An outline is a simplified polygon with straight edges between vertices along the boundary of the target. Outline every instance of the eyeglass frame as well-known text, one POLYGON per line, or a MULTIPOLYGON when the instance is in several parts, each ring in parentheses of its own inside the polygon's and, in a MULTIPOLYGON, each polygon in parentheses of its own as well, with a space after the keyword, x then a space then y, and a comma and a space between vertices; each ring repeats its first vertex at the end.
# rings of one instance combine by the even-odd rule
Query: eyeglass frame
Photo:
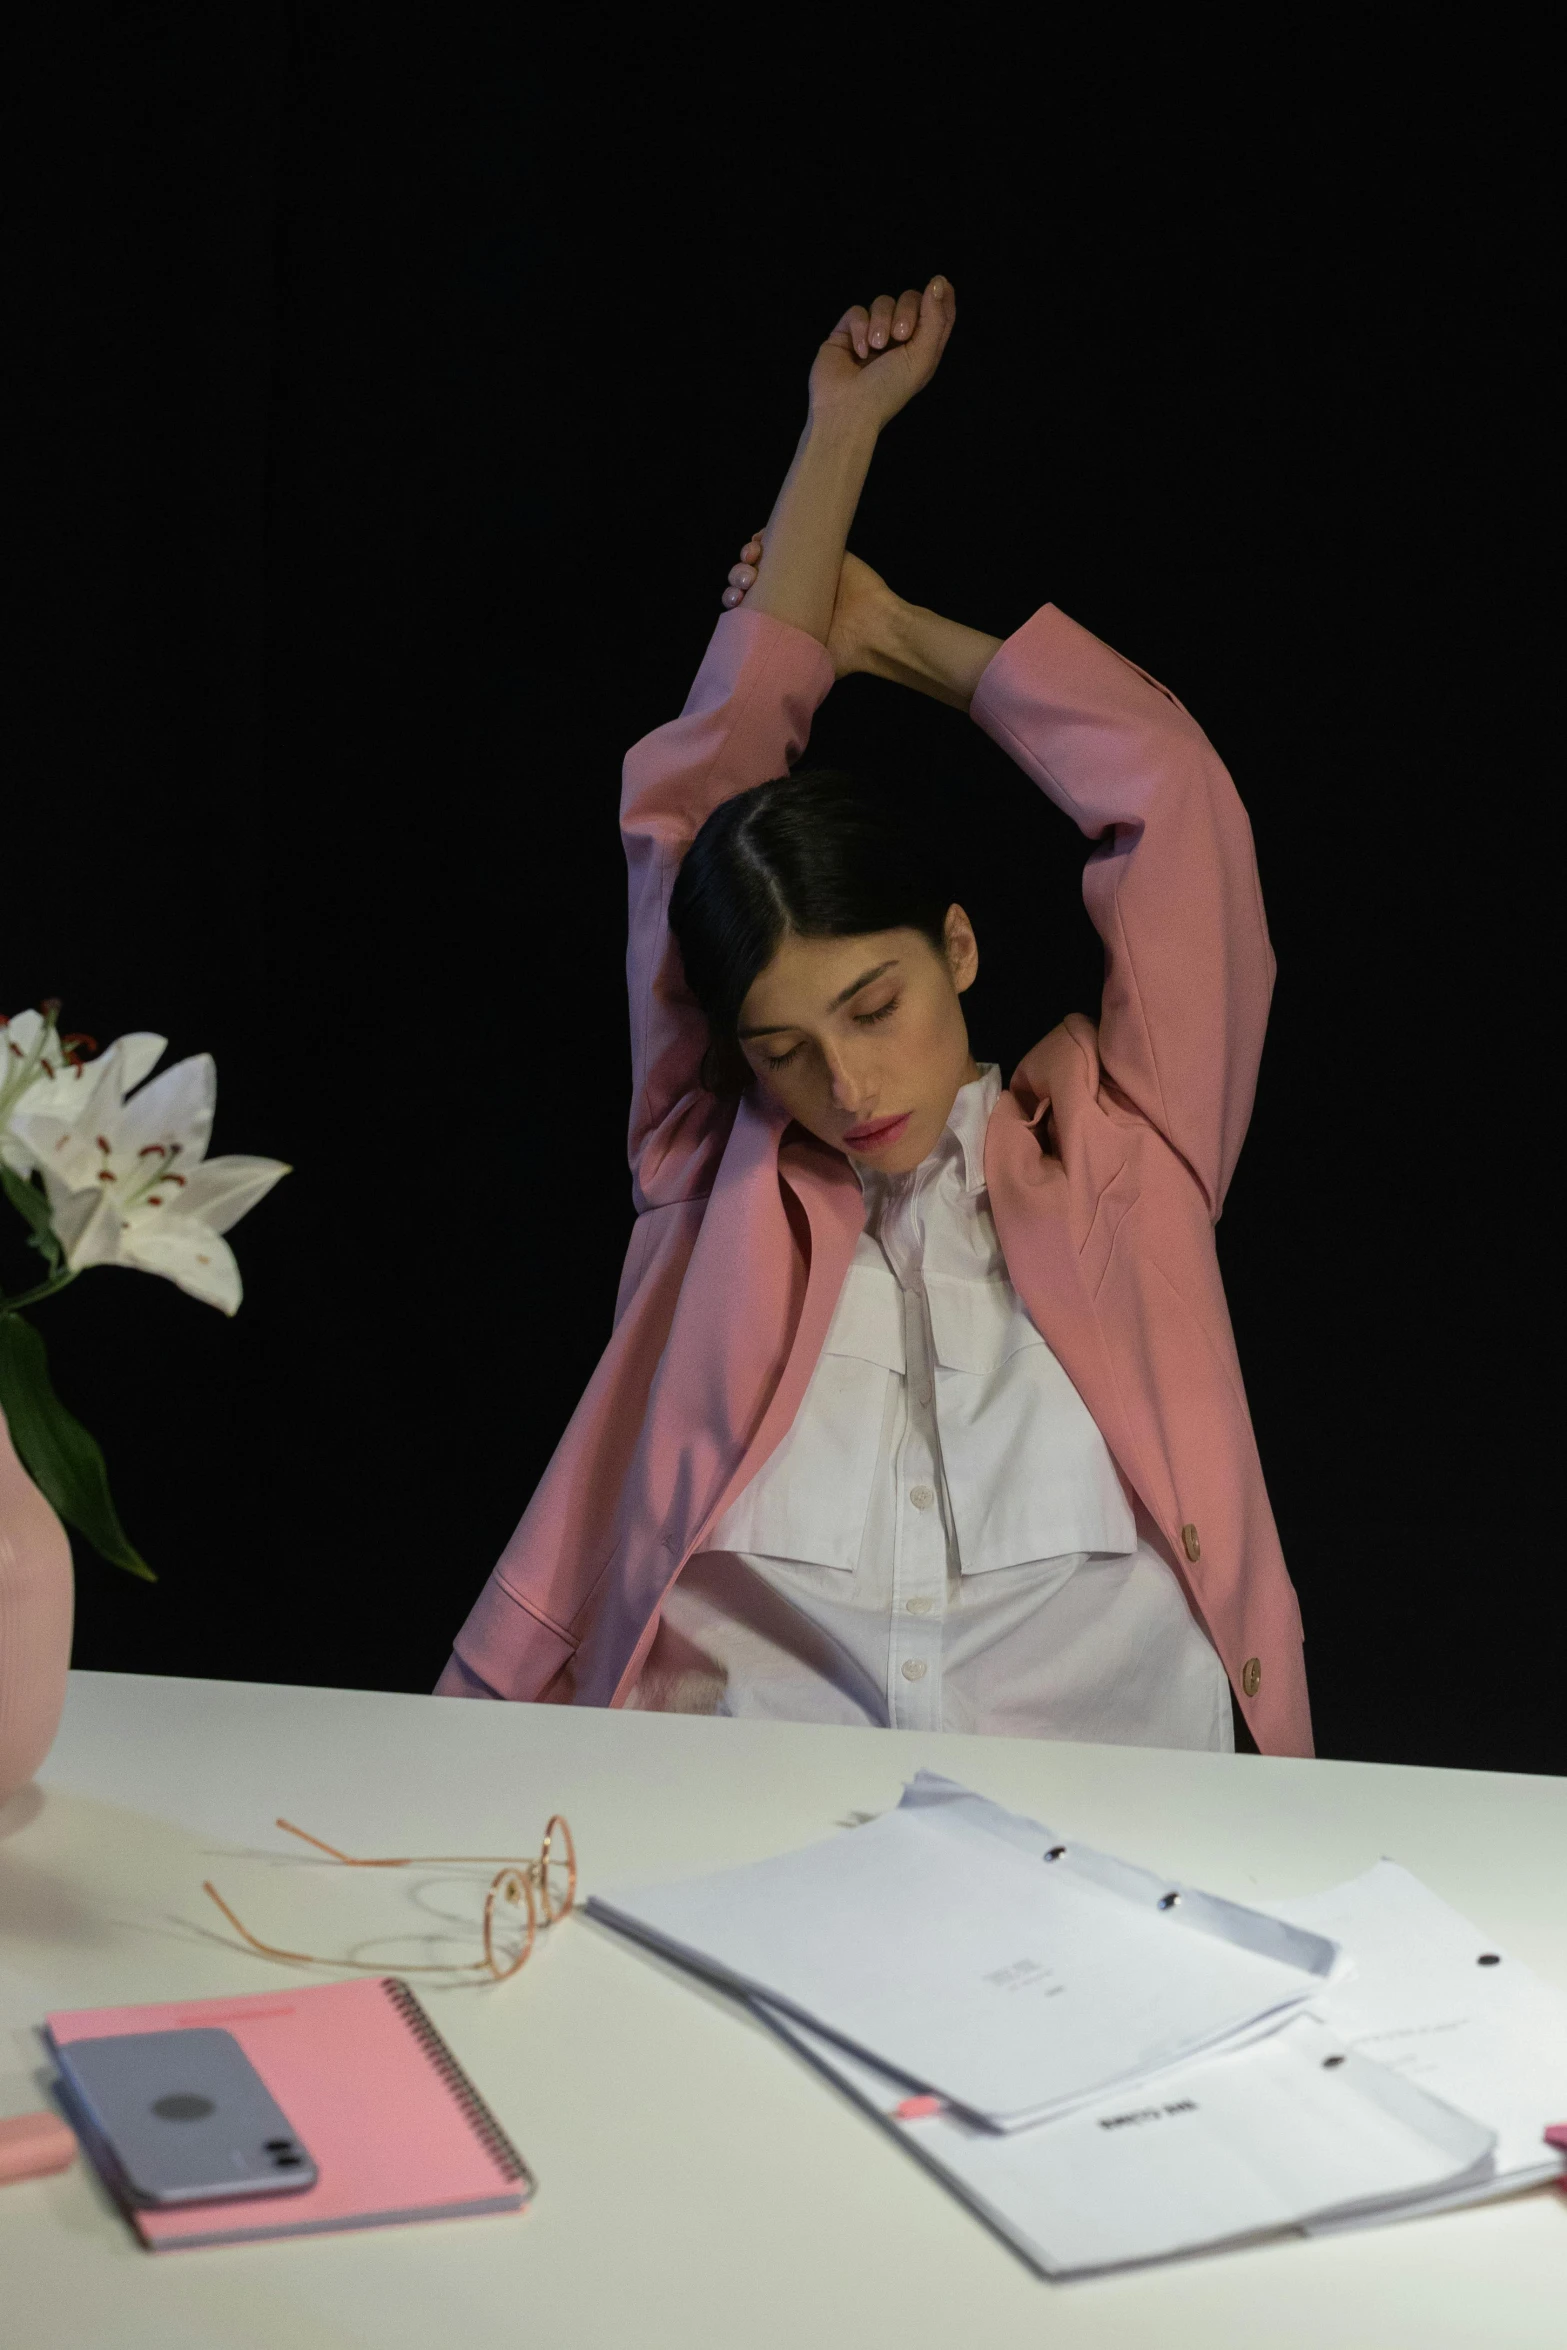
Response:
MULTIPOLYGON (((539 1929, 541 1898, 544 1925, 557 1924, 574 1908, 578 1879, 574 1839, 565 1815, 555 1813, 547 1822, 540 1851, 536 1858, 521 1860, 508 1856, 436 1855, 363 1858, 345 1853, 280 1816, 274 1824, 346 1866, 357 1868, 404 1868, 418 1866, 502 1864, 487 1889, 482 1926, 484 1959, 464 1962, 421 1962, 397 1967, 396 1972, 466 1973, 487 1969, 494 1981, 506 1981, 519 1972, 533 1951, 539 1929), (519 1954, 506 1965, 498 1960, 493 1936, 497 1902, 526 1905, 527 1933, 519 1954), (564 1843, 567 1884, 564 1901, 555 1905, 549 1879, 552 1846, 558 1831, 564 1843)), ((348 1958, 330 1958, 285 1949, 265 1943, 245 1926, 209 1879, 202 1887, 242 1939, 262 1955, 292 1963, 351 1967, 380 1974, 388 1971, 383 1962, 348 1958)))

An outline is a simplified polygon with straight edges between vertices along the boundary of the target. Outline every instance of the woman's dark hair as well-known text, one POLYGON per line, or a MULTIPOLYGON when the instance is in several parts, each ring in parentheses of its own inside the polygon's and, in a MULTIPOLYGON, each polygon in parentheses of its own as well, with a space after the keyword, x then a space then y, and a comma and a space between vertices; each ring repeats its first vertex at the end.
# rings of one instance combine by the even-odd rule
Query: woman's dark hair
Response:
POLYGON ((669 920, 679 946, 688 985, 707 1017, 712 1038, 702 1077, 715 1091, 739 1090, 751 1076, 735 1034, 744 997, 785 936, 838 937, 913 927, 944 952, 945 918, 953 897, 942 846, 925 815, 883 788, 836 771, 818 769, 768 782, 725 801, 705 820, 682 863, 671 898, 669 920))

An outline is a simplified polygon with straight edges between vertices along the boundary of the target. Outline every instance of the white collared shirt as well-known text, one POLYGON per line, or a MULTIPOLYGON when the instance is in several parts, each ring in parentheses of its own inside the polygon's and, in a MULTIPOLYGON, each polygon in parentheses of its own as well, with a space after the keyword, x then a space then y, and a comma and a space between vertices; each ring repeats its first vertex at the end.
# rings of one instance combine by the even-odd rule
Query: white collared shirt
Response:
POLYGON ((941 1142, 916 1170, 897 1177, 861 1170, 867 1218, 814 1374, 789 1434, 722 1518, 667 1598, 659 1634, 633 1702, 646 1706, 773 1718, 1231 1750, 1233 1734, 1227 1678, 1169 1566, 1139 1537, 1132 1510, 1099 1430, 1011 1284, 989 1210, 983 1159, 985 1129, 1002 1087, 994 1066, 960 1089, 941 1142))

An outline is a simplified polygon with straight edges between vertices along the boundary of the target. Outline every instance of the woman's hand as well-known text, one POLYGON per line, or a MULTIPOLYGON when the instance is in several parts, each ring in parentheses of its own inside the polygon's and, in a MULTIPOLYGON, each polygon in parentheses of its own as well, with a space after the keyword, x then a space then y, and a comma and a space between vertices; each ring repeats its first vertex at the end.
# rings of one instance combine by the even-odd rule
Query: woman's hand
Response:
MULTIPOLYGON (((825 644, 838 678, 858 671, 904 685, 966 711, 986 667, 1000 648, 1001 640, 905 603, 868 565, 846 550, 842 559, 835 602, 825 644)), ((721 598, 725 611, 740 608, 758 580, 766 533, 759 531, 744 545, 721 598)))
MULTIPOLYGON (((838 678, 857 671, 880 673, 878 665, 891 638, 891 624, 900 602, 881 577, 859 558, 846 550, 842 560, 826 647, 838 678)), ((739 563, 732 567, 721 601, 725 611, 739 608, 758 578, 765 545, 765 533, 758 530, 741 550, 739 563)))
MULTIPOLYGON (((852 306, 818 351, 810 376, 810 414, 767 525, 768 557, 765 576, 752 575, 740 595, 753 588, 752 607, 796 627, 826 646, 834 629, 848 535, 881 428, 933 375, 955 318, 955 303, 945 279, 935 278, 922 295, 881 296, 868 311, 852 306)), ((854 574, 853 605, 864 582, 854 574)), ((845 649, 853 650, 846 621, 845 649)))
POLYGON ((955 295, 947 280, 937 275, 922 293, 909 289, 900 296, 879 295, 869 308, 851 306, 819 349, 808 380, 811 419, 855 420, 879 430, 933 377, 956 319, 955 295))

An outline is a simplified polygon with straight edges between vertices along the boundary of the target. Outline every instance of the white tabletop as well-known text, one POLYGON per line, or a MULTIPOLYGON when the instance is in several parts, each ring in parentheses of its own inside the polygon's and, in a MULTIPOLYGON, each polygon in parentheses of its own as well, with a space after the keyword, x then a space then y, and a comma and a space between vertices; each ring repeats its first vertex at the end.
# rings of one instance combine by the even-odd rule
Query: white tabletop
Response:
MULTIPOLYGON (((426 1991, 439 2026, 540 2177, 529 2213, 169 2255, 145 2254, 86 2169, 0 2188, 0 2333, 8 2350, 349 2350, 489 2350, 490 2345, 653 2350, 1008 2350, 1011 2345, 1377 2350, 1560 2348, 1567 2335, 1567 2199, 1557 2190, 1347 2237, 1286 2241, 1091 2282, 1043 2283, 877 2129, 727 2002, 575 1918, 507 1986, 426 1991)), ((889 1806, 918 1764, 937 1768, 1064 1831, 1240 1899, 1317 1889, 1390 1854, 1567 1991, 1567 1780, 482 1704, 360 1692, 77 1673, 59 1741, 38 1785, 0 1809, 0 2115, 38 2108, 48 2076, 35 2029, 48 2008, 265 1990, 278 1970, 233 1946, 198 1887, 210 1875, 263 1935, 379 1956, 356 1936, 436 1931, 458 1892, 416 1874, 353 1878, 292 1852, 270 1824, 279 1812, 354 1852, 527 1851, 553 1808, 570 1816, 587 1889, 762 1857, 889 1806)), ((384 1946, 389 1971, 427 1952, 406 1941, 384 1946)))

